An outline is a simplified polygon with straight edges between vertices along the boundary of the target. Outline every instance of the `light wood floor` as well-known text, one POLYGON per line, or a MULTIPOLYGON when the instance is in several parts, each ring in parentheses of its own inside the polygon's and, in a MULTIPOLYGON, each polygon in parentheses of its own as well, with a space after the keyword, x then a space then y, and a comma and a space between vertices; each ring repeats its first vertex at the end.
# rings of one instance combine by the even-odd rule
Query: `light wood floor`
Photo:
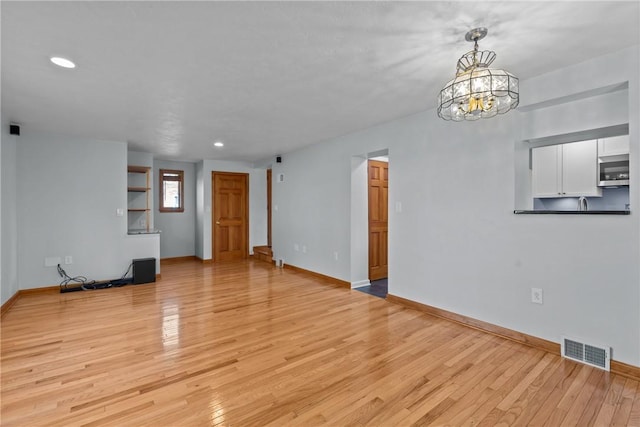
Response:
POLYGON ((303 425, 367 425, 386 426, 421 425, 572 425, 640 425, 640 388, 638 382, 575 363, 550 354, 455 324, 355 291, 333 287, 297 272, 277 269, 257 260, 237 263, 204 265, 194 262, 163 266, 161 280, 153 284, 66 294, 40 294, 23 296, 2 319, 1 416, 2 426, 68 425, 165 426, 198 425, 262 426, 303 425))

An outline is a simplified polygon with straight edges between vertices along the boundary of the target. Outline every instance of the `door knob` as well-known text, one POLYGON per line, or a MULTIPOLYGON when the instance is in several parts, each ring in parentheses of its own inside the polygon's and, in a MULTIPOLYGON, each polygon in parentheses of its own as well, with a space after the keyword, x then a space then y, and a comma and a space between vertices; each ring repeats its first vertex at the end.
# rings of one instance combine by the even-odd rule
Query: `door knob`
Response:
POLYGON ((220 225, 220 221, 216 221, 215 223, 216 225, 220 225))

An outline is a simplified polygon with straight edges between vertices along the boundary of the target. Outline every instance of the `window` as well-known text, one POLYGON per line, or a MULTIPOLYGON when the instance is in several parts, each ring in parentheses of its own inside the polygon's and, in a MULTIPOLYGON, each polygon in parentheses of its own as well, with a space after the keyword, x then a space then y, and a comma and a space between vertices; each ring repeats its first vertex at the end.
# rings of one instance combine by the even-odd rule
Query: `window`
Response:
POLYGON ((184 188, 184 172, 180 170, 174 170, 160 169, 159 173, 160 179, 160 212, 184 212, 184 202, 183 198, 184 188))

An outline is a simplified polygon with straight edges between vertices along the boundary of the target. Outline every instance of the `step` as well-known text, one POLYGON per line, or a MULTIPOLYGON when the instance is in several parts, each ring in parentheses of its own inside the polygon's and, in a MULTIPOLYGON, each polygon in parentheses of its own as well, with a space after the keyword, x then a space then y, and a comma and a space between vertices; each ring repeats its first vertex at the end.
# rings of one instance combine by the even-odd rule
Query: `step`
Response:
POLYGON ((271 263, 272 259, 273 253, 270 247, 266 246, 255 246, 253 249, 254 257, 257 259, 271 263))

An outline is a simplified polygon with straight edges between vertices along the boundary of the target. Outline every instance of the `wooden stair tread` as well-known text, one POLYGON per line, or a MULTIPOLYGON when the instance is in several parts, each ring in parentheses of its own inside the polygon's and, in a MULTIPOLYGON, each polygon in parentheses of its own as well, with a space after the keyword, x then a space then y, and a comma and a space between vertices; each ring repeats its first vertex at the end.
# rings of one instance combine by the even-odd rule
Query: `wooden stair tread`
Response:
POLYGON ((270 247, 268 246, 254 246, 253 250, 254 254, 254 257, 259 260, 271 263, 272 261, 273 253, 270 247))
POLYGON ((254 253, 259 253, 267 255, 272 255, 273 253, 271 249, 267 246, 255 246, 253 249, 254 253))

